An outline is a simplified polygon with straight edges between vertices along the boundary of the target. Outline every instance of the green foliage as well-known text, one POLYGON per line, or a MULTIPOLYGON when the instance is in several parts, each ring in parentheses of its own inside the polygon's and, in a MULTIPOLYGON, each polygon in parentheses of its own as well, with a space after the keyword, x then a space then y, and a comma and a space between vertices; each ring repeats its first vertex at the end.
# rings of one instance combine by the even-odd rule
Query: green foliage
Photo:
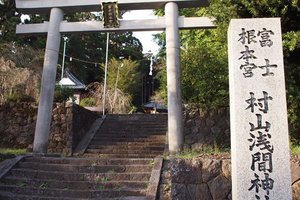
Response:
POLYGON ((10 154, 19 155, 24 154, 26 153, 26 149, 18 149, 4 148, 0 148, 0 154, 10 154))
POLYGON ((35 102, 35 98, 32 97, 26 94, 20 93, 13 93, 13 94, 8 96, 6 100, 6 102, 13 102, 17 103, 22 102, 35 102))
POLYGON ((10 94, 6 96, 6 101, 9 102, 33 102, 36 100, 29 96, 30 95, 25 94, 25 84, 19 83, 20 84, 13 85, 11 88, 11 92, 10 94))
POLYGON ((107 86, 112 89, 117 88, 121 90, 123 92, 132 96, 134 96, 138 89, 141 83, 141 76, 139 71, 138 70, 138 66, 139 66, 137 62, 130 59, 116 60, 118 59, 112 58, 108 64, 107 86))
MULTIPOLYGON (((132 100, 131 96, 127 94, 126 94, 119 89, 117 88, 116 90, 108 87, 106 89, 106 97, 105 110, 111 113, 127 113, 131 110, 132 104, 131 105, 132 100)), ((104 87, 103 85, 97 82, 88 85, 87 88, 89 92, 87 96, 96 100, 96 105, 98 106, 102 106, 103 101, 103 97, 104 87)))
POLYGON ((40 81, 41 71, 41 65, 43 58, 41 55, 41 51, 33 49, 29 47, 25 48, 21 46, 17 45, 13 43, 0 43, 0 53, 2 57, 0 59, 0 104, 8 100, 13 102, 24 101, 36 101, 38 97, 38 85, 40 81))
MULTIPOLYGON (((180 14, 188 17, 203 16, 209 16, 214 18, 217 28, 213 30, 197 30, 181 31, 180 36, 182 48, 182 89, 183 97, 186 103, 198 103, 203 108, 211 109, 223 106, 228 106, 228 90, 227 35, 227 31, 231 19, 236 18, 271 17, 281 17, 283 45, 285 64, 288 105, 290 132, 293 138, 300 139, 300 68, 299 58, 300 54, 300 5, 299 0, 264 0, 260 1, 252 0, 210 0, 210 6, 206 8, 190 9, 184 9, 180 10, 180 14)), ((164 52, 165 47, 165 35, 156 35, 156 39, 164 52)), ((163 15, 163 11, 159 10, 157 15, 163 15)), ((165 93, 164 87, 161 87, 160 92, 165 93)), ((166 80, 166 76, 160 76, 159 78, 166 80)))
POLYGON ((20 23, 20 14, 17 13, 15 7, 15 2, 12 0, 2 0, 0 3, 0 42, 3 41, 11 41, 16 40, 15 30, 18 23, 20 23))
POLYGON ((200 150, 192 150, 188 149, 181 152, 180 154, 176 155, 176 157, 186 159, 192 159, 201 155, 214 154, 228 154, 229 152, 229 150, 227 149, 221 149, 217 147, 211 148, 207 147, 200 150))
MULTIPOLYGON (((106 33, 101 33, 63 35, 69 38, 66 51, 67 58, 65 64, 80 80, 87 84, 98 81, 98 82, 102 82, 103 71, 95 63, 105 63, 106 37, 106 33), (72 56, 72 61, 69 60, 72 56)), ((0 0, 0 48, 1 50, 4 43, 11 42, 14 44, 19 44, 24 48, 44 49, 46 44, 46 39, 45 35, 16 36, 15 31, 16 25, 22 23, 27 24, 38 23, 42 23, 45 21, 49 21, 49 15, 30 15, 28 19, 23 22, 20 21, 21 14, 15 9, 15 1, 11 0, 0 0)), ((121 56, 128 59, 137 60, 143 59, 142 46, 139 40, 132 35, 132 32, 122 32, 120 33, 110 33, 109 58, 117 57, 117 58, 121 56)), ((65 20, 72 22, 79 21, 102 20, 101 15, 94 12, 90 13, 81 12, 83 13, 68 13, 64 16, 65 20)), ((17 58, 12 60, 16 63, 17 67, 30 67, 33 60, 35 59, 30 59, 35 53, 28 51, 31 56, 25 56, 21 59, 17 58), (18 64, 19 60, 24 62, 18 64)), ((11 57, 15 57, 15 50, 4 46, 8 55, 9 53, 11 57)), ((62 55, 63 49, 63 40, 61 39, 60 52, 62 55)), ((62 63, 62 56, 59 56, 59 63, 62 63)), ((42 63, 39 67, 41 68, 42 63)))
MULTIPOLYGON (((72 60, 66 59, 66 66, 72 70, 77 76, 87 84, 97 81, 101 83, 104 71, 100 68, 94 63, 105 63, 106 39, 106 33, 93 33, 95 34, 69 35, 69 42, 67 43, 67 47, 66 54, 70 57, 78 58, 72 60), (84 60, 88 59, 89 63, 82 62, 76 59, 84 60)), ((141 60, 143 57, 142 50, 142 46, 139 40, 133 36, 131 32, 127 32, 123 33, 111 33, 110 36, 109 53, 108 51, 109 59, 122 57, 126 59, 135 60, 141 60)))
POLYGON ((86 97, 88 98, 83 98, 80 102, 80 106, 85 107, 92 107, 96 106, 96 100, 94 98, 86 97))
POLYGON ((222 47, 216 45, 214 46, 209 46, 205 49, 197 47, 193 48, 189 48, 186 52, 183 52, 182 57, 182 79, 183 97, 186 102, 200 104, 201 108, 213 109, 222 106, 228 106, 228 77, 227 60, 223 58, 226 57, 226 53, 221 54, 222 47), (218 58, 220 59, 213 59, 218 58))
POLYGON ((47 189, 49 187, 48 183, 44 182, 40 184, 39 188, 42 189, 47 189))
POLYGON ((57 86, 55 87, 54 98, 54 102, 62 102, 66 101, 71 97, 73 97, 73 93, 72 89, 65 87, 57 86))
POLYGON ((300 155, 300 145, 292 144, 291 147, 291 154, 296 155, 300 155))
MULTIPOLYGON (((163 68, 159 71, 158 71, 155 77, 155 78, 159 83, 159 88, 157 92, 156 90, 156 95, 154 96, 158 96, 158 99, 162 99, 166 104, 167 102, 167 73, 166 68, 163 68)), ((153 101, 157 101, 159 100, 155 100, 153 101)))
POLYGON ((26 183, 22 181, 18 181, 16 185, 21 188, 26 186, 26 183))

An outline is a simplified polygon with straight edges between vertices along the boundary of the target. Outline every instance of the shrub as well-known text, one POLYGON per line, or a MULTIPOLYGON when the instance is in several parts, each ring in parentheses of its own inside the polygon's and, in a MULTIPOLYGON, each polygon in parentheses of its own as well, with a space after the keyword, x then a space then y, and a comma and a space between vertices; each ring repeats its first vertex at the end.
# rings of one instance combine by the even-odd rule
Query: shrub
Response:
POLYGON ((6 101, 9 102, 16 102, 14 103, 23 102, 35 102, 35 99, 32 97, 28 95, 20 93, 15 93, 7 97, 6 101))
POLYGON ((73 97, 73 93, 72 89, 64 87, 58 86, 56 86, 54 94, 54 102, 62 102, 67 101, 71 96, 71 98, 73 97))
POLYGON ((94 98, 88 97, 86 98, 85 98, 80 101, 80 106, 85 107, 91 107, 96 106, 96 100, 94 98))

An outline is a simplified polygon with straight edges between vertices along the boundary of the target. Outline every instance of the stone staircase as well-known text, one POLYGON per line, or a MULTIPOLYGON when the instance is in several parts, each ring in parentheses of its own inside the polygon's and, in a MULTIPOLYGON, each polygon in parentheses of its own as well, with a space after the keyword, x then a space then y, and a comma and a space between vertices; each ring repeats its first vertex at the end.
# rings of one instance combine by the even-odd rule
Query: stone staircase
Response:
POLYGON ((153 158, 158 155, 162 155, 164 151, 167 125, 167 115, 162 114, 158 115, 108 115, 98 132, 95 135, 85 152, 85 156, 111 157, 130 158, 153 158))
POLYGON ((163 154, 164 149, 167 119, 167 115, 113 115, 106 118, 81 157, 72 157, 66 158, 34 155, 25 157, 12 168, 0 181, 0 200, 33 200, 37 199, 42 200, 64 200, 79 199, 83 200, 87 199, 116 200, 154 200, 160 172, 162 160, 154 157, 163 154))

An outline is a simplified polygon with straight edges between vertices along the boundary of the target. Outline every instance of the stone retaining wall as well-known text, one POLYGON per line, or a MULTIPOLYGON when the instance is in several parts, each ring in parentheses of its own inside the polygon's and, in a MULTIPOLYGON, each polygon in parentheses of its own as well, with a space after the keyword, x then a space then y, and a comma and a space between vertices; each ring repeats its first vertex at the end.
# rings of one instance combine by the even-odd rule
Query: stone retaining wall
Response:
MULTIPOLYGON (((174 158, 164 161, 165 163, 162 174, 160 186, 159 199, 164 200, 172 199, 173 200, 231 200, 231 163, 229 155, 223 156, 217 156, 209 155, 188 160, 186 159, 174 158)), ((293 200, 300 200, 300 162, 298 157, 293 156, 291 159, 293 200)))
MULTIPOLYGON (((75 104, 66 105, 63 103, 56 103, 53 110, 48 150, 49 153, 62 153, 66 155, 71 155, 72 151, 88 130, 98 115, 75 104)), ((21 148, 27 148, 31 149, 34 137, 34 133, 37 116, 37 112, 38 106, 33 103, 11 103, 0 106, 0 147, 21 148)))
POLYGON ((0 147, 21 148, 26 148, 33 143, 33 139, 34 133, 36 120, 37 110, 37 105, 32 103, 8 103, 10 104, 1 105, 0 108, 0 147))
POLYGON ((72 105, 66 106, 61 103, 57 103, 55 108, 53 110, 52 120, 51 127, 51 133, 49 139, 48 153, 61 153, 65 155, 72 155, 72 151, 77 145, 83 137, 87 132, 96 118, 98 118, 98 115, 75 104, 70 104, 72 105))
POLYGON ((187 149, 198 150, 202 150, 206 148, 230 148, 230 123, 229 108, 222 108, 216 111, 205 111, 196 107, 192 105, 185 105, 184 116, 184 131, 185 141, 184 148, 187 149))

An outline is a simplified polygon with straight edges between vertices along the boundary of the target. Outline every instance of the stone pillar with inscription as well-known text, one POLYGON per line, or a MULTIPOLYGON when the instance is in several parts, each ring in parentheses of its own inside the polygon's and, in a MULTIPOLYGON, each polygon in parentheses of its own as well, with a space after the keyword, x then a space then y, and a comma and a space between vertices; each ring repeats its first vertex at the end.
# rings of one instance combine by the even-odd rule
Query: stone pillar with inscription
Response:
POLYGON ((234 200, 246 199, 283 200, 292 200, 291 181, 288 128, 286 98, 283 57, 281 33, 281 26, 279 18, 260 18, 256 19, 235 19, 231 21, 228 34, 229 58, 230 100, 231 130, 232 177, 232 194, 234 200))

